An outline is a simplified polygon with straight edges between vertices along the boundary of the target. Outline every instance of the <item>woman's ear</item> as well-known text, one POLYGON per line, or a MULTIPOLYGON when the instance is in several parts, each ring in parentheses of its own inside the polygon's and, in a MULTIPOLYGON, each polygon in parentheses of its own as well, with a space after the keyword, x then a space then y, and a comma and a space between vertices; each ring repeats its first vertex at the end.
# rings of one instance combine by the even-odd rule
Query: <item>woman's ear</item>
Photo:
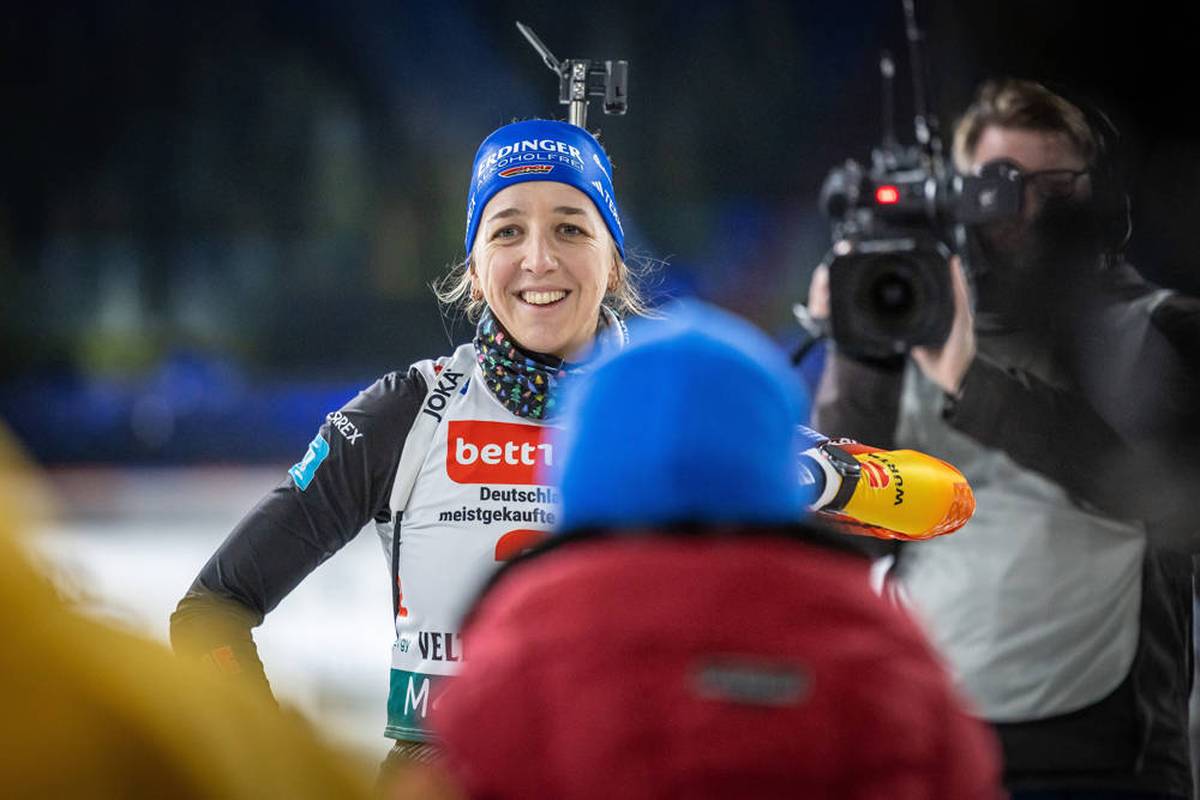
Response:
POLYGON ((478 301, 483 299, 483 293, 479 283, 479 278, 475 266, 475 262, 473 256, 468 259, 467 272, 471 287, 470 290, 470 298, 474 301, 478 301))
POLYGON ((618 256, 614 254, 613 264, 608 277, 606 289, 608 293, 613 293, 617 291, 622 284, 623 279, 624 265, 618 256))

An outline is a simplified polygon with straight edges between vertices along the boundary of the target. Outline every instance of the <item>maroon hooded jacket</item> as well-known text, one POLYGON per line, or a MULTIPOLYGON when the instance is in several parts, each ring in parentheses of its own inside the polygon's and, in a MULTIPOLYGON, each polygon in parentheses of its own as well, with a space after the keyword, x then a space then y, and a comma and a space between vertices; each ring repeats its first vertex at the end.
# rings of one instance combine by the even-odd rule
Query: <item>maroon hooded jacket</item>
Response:
POLYGON ((719 535, 648 535, 570 539, 503 572, 477 606, 465 630, 465 670, 439 701, 447 764, 470 795, 479 798, 698 798, 769 797, 991 800, 1000 796, 997 747, 989 731, 969 715, 916 624, 869 589, 867 558, 807 540, 802 532, 724 531, 719 535))

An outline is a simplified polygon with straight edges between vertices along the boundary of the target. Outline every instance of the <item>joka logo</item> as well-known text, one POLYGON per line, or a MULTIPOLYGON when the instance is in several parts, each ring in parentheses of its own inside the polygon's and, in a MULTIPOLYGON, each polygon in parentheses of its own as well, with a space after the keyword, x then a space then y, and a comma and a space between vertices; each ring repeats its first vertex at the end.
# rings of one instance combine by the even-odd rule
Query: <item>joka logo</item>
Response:
POLYGON ((442 413, 451 397, 452 392, 458 389, 459 380, 463 377, 462 373, 449 370, 443 370, 438 365, 434 370, 438 380, 429 395, 422 409, 422 413, 433 416, 439 423, 442 419, 442 413))
POLYGON ((882 466, 872 461, 867 461, 861 463, 862 473, 867 479, 870 486, 875 489, 881 489, 886 487, 890 481, 888 474, 882 466))
POLYGON ((554 169, 554 165, 534 164, 528 164, 512 167, 501 171, 497 174, 503 178, 509 178, 525 174, 545 174, 549 173, 554 169))
POLYGON ((461 421, 451 420, 448 427, 447 472, 450 479, 458 483, 471 484, 498 484, 539 485, 543 482, 538 475, 540 468, 553 465, 553 445, 543 440, 553 429, 523 424, 469 420, 461 421))

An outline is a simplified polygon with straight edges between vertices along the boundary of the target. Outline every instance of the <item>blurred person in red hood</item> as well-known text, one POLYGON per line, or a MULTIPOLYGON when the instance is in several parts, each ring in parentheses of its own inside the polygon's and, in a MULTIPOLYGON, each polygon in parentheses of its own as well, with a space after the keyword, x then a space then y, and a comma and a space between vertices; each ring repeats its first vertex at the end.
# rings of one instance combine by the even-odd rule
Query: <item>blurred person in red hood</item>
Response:
POLYGON ((781 354, 747 323, 699 305, 671 314, 669 322, 644 322, 642 339, 597 368, 569 401, 561 473, 563 513, 559 536, 498 572, 465 623, 464 669, 457 683, 436 699, 446 756, 443 766, 468 796, 480 798, 806 797, 811 798, 999 798, 997 746, 989 732, 969 715, 913 621, 874 594, 869 585, 870 561, 845 538, 802 520, 804 507, 794 441, 807 402, 781 354), (632 390, 649 400, 637 408, 640 434, 629 436, 632 390))

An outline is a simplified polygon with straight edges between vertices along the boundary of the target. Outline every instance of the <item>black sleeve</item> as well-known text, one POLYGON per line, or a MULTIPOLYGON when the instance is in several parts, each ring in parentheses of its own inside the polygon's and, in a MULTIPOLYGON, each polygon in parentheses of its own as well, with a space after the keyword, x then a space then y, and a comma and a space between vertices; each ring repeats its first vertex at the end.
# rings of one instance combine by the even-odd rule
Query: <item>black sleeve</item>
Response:
POLYGON ((814 408, 814 426, 827 436, 852 438, 866 444, 884 449, 894 449, 905 360, 901 358, 884 361, 865 362, 849 358, 831 346, 817 392, 814 408))
POLYGON ((1043 475, 1062 486, 1068 493, 1113 516, 1154 521, 1175 513, 1178 497, 1167 474, 1172 466, 1159 458, 1153 447, 1125 440, 1079 393, 1056 388, 1021 370, 1001 367, 980 354, 965 374, 959 400, 948 400, 943 413, 948 424, 983 445, 1003 451, 1017 463, 1043 475))
POLYGON ((248 672, 254 681, 266 684, 250 632, 301 580, 354 537, 370 520, 386 518, 392 483, 402 447, 426 393, 425 379, 413 368, 406 376, 391 373, 360 393, 340 410, 329 414, 302 461, 291 469, 287 477, 246 515, 203 568, 171 618, 171 640, 177 651, 210 659, 229 672, 248 672))
POLYGON ((1162 368, 1152 385, 1155 394, 1160 397, 1154 408, 1160 415, 1156 429, 1159 436, 1172 438, 1185 446, 1185 452, 1194 462, 1200 454, 1200 298, 1177 294, 1173 294, 1155 307, 1151 315, 1152 328, 1167 344, 1173 357, 1169 365, 1154 362, 1153 366, 1162 368))
POLYGON ((1152 324, 1165 337, 1187 366, 1194 368, 1200 364, 1200 298, 1179 294, 1172 294, 1154 308, 1151 317, 1152 324))

